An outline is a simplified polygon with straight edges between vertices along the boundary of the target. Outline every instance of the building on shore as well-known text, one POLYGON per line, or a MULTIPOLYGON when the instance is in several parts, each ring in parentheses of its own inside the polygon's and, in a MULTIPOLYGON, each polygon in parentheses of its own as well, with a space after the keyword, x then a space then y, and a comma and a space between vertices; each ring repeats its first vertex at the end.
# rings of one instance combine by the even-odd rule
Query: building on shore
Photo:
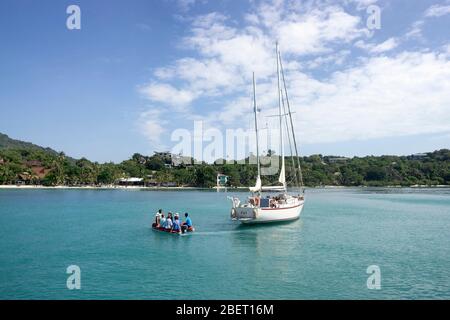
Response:
POLYGON ((428 154, 426 153, 417 153, 415 154, 414 154, 408 157, 411 159, 414 160, 422 160, 427 158, 428 156, 428 154))
POLYGON ((176 182, 164 182, 159 185, 162 187, 176 187, 178 186, 176 182))
POLYGON ((325 160, 329 163, 342 163, 347 161, 351 159, 350 158, 344 157, 325 157, 325 160))
POLYGON ((37 160, 30 160, 23 163, 27 167, 26 171, 25 171, 17 175, 16 184, 21 185, 40 185, 43 181, 46 176, 52 169, 45 168, 41 161, 37 160))
POLYGON ((153 156, 160 159, 163 163, 168 164, 172 164, 172 155, 169 151, 161 152, 154 151, 154 155, 153 156))
POLYGON ((130 178, 125 178, 119 179, 118 184, 118 185, 125 186, 144 186, 144 180, 143 178, 139 178, 134 177, 130 178))
POLYGON ((228 180, 228 176, 223 174, 219 174, 221 173, 217 174, 217 188, 223 188, 227 186, 228 180))
POLYGON ((171 159, 172 163, 171 161, 173 167, 181 167, 179 166, 189 167, 193 165, 193 161, 192 157, 190 157, 184 156, 180 154, 178 155, 172 155, 171 159))

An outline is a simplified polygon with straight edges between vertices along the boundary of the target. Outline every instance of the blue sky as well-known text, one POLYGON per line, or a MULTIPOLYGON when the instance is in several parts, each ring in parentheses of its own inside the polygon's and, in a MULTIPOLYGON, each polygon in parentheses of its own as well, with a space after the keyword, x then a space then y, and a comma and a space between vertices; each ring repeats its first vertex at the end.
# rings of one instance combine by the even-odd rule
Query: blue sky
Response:
POLYGON ((221 130, 251 127, 251 72, 256 71, 258 100, 262 112, 259 116, 262 123, 268 122, 266 115, 275 113, 276 101, 274 43, 279 40, 295 116, 296 130, 303 154, 365 155, 370 154, 407 154, 450 147, 450 1, 378 1, 374 0, 310 1, 277 0, 253 1, 215 0, 107 1, 39 1, 5 0, 0 2, 0 131, 12 137, 61 150, 74 157, 84 157, 101 162, 125 160, 135 152, 150 154, 155 150, 172 148, 171 134, 178 129, 192 130, 194 121, 203 121, 203 127, 221 130), (81 30, 68 30, 66 8, 73 3, 81 8, 81 30), (380 29, 369 30, 367 8, 373 4, 382 11, 380 29))

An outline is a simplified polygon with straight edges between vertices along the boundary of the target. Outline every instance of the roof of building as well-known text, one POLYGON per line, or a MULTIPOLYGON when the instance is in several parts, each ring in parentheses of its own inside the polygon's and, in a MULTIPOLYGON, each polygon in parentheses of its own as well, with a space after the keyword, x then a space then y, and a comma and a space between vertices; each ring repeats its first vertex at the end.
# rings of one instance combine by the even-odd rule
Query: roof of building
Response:
POLYGON ((134 177, 130 178, 123 178, 118 181, 122 182, 142 182, 143 180, 143 178, 139 178, 134 177))

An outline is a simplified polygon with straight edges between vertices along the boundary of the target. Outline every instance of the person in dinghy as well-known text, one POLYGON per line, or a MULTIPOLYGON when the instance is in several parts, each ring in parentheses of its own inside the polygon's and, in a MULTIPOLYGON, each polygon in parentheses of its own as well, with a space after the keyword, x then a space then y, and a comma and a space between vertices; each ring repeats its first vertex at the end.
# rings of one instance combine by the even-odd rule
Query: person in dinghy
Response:
POLYGON ((186 211, 185 216, 185 222, 183 222, 181 228, 182 226, 183 233, 186 232, 194 232, 195 230, 193 226, 191 218, 190 218, 188 213, 186 211))
POLYGON ((160 228, 161 226, 161 218, 165 216, 164 215, 162 212, 162 209, 159 209, 157 213, 155 215, 155 221, 156 222, 152 223, 152 228, 160 228))
POLYGON ((168 212, 166 219, 161 209, 155 214, 155 221, 152 225, 152 229, 169 233, 182 234, 189 232, 194 232, 195 230, 193 226, 192 221, 188 213, 185 213, 185 220, 182 224, 180 217, 178 213, 172 214, 172 212, 168 212))

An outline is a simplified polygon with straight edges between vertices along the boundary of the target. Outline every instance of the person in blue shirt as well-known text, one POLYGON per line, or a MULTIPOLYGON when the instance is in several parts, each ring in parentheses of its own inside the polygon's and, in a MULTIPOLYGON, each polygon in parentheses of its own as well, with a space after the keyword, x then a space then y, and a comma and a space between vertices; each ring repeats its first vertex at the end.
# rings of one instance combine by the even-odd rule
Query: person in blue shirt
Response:
POLYGON ((181 228, 179 218, 178 216, 175 216, 173 223, 173 226, 172 231, 175 232, 181 232, 181 228))
POLYGON ((185 216, 185 221, 182 226, 183 226, 184 231, 185 230, 192 231, 193 229, 193 225, 190 217, 189 216, 189 215, 186 211, 185 216))
POLYGON ((166 218, 165 218, 164 214, 161 214, 160 223, 159 229, 160 227, 160 229, 164 229, 165 227, 166 222, 166 218))

